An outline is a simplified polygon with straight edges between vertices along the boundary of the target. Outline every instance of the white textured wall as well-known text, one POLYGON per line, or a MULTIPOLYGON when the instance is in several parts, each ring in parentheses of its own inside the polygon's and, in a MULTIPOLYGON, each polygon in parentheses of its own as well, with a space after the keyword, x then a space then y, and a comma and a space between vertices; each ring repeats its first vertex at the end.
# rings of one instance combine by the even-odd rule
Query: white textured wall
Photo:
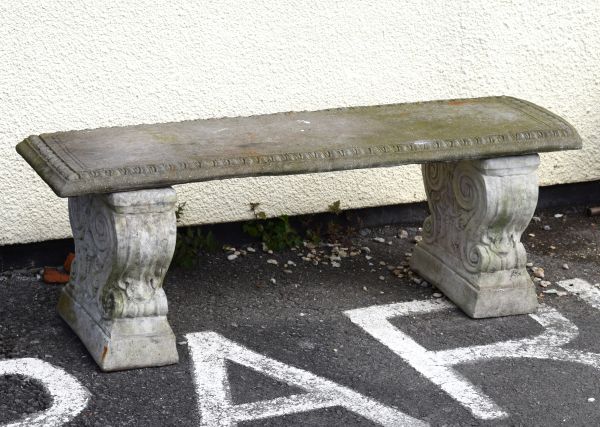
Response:
MULTIPOLYGON (((600 4, 599 0, 445 1, 281 1, 106 1, 52 0, 22 1, 3 0, 0 7, 0 244, 61 238, 70 235, 65 200, 58 199, 14 151, 15 144, 30 134, 74 129, 345 106, 403 102, 432 99, 507 94, 531 100, 567 118, 582 133, 584 151, 543 155, 541 183, 550 184, 600 179, 600 4)), ((181 200, 187 200, 186 220, 190 223, 220 222, 249 218, 248 202, 260 202, 263 210, 272 215, 321 211, 338 198, 344 208, 382 205, 422 200, 424 196, 417 166, 290 177, 238 179, 181 186, 177 188, 181 200)))

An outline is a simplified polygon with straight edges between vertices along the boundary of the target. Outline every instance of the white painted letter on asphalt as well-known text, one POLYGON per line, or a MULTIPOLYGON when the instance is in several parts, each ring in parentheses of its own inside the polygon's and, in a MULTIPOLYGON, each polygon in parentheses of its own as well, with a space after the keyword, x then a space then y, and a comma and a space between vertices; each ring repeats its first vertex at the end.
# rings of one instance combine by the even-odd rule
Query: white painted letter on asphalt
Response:
POLYGON ((600 289, 599 289, 586 281, 578 278, 567 280, 557 282, 558 285, 570 293, 574 294, 594 308, 600 310, 600 289))
POLYGON ((578 331, 576 326, 554 309, 543 305, 531 317, 544 327, 544 332, 537 336, 525 339, 511 340, 485 345, 472 346, 440 351, 430 351, 421 346, 413 339, 390 323, 388 319, 395 317, 427 313, 450 309, 455 307, 447 301, 427 300, 369 307, 351 310, 344 312, 350 319, 407 362, 414 368, 465 407, 476 417, 482 419, 502 418, 508 415, 486 395, 452 367, 458 364, 471 363, 495 359, 528 358, 579 363, 600 370, 600 354, 560 348, 577 337, 578 331))
POLYGON ((89 392, 76 378, 64 371, 44 361, 33 358, 0 360, 0 376, 9 375, 21 375, 39 381, 52 397, 52 405, 46 410, 31 414, 15 422, 3 425, 2 427, 13 427, 60 426, 76 417, 87 405, 89 398, 89 392))
POLYGON ((405 414, 397 409, 384 405, 373 399, 364 396, 352 390, 304 370, 293 367, 250 350, 214 332, 201 332, 186 335, 192 359, 195 383, 202 426, 233 426, 242 421, 256 420, 331 407, 343 407, 376 423, 386 426, 422 426, 426 424, 405 414), (227 359, 292 386, 302 388, 306 393, 249 403, 235 404, 232 401, 226 366, 227 359))

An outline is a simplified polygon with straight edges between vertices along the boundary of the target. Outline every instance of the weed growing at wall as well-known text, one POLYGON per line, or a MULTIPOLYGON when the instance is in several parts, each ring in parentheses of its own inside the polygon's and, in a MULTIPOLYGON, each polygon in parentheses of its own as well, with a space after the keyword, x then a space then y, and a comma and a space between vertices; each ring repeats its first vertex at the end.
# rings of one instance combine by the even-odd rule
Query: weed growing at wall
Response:
POLYGON ((353 229, 347 225, 349 218, 343 214, 339 199, 327 207, 331 217, 327 222, 315 221, 313 215, 300 219, 296 219, 294 224, 286 214, 275 218, 268 218, 264 212, 258 210, 259 203, 250 203, 250 208, 256 219, 243 224, 243 231, 250 236, 258 239, 270 249, 276 251, 299 246, 304 239, 314 244, 318 244, 325 239, 334 240, 344 240, 345 236, 353 229))
MULTIPOLYGON (((221 247, 215 238, 212 231, 205 232, 201 227, 186 227, 177 229, 177 237, 175 251, 173 257, 173 264, 181 267, 190 268, 195 264, 200 251, 215 252, 221 247)), ((183 216, 186 203, 185 202, 178 205, 175 213, 178 224, 183 216)))
MULTIPOLYGON (((342 241, 355 230, 348 224, 354 222, 349 218, 349 214, 341 209, 341 204, 339 200, 329 205, 327 210, 329 218, 327 221, 317 220, 313 215, 291 219, 286 215, 268 219, 264 211, 259 210, 259 203, 250 203, 250 209, 255 219, 247 222, 242 225, 243 232, 263 243, 269 250, 278 251, 300 246, 305 240, 317 245, 324 240, 342 241)), ((220 249, 222 245, 217 241, 212 231, 207 231, 202 227, 187 227, 178 229, 176 246, 172 264, 188 268, 194 266, 201 251, 214 252, 220 249)), ((179 204, 175 213, 178 224, 184 215, 185 203, 179 204)))
POLYGON ((299 246, 302 242, 300 235, 296 229, 290 223, 288 215, 283 215, 275 218, 267 219, 265 212, 257 211, 259 203, 251 203, 250 208, 256 219, 248 222, 243 225, 243 231, 250 236, 258 239, 264 243, 271 250, 276 251, 299 246))

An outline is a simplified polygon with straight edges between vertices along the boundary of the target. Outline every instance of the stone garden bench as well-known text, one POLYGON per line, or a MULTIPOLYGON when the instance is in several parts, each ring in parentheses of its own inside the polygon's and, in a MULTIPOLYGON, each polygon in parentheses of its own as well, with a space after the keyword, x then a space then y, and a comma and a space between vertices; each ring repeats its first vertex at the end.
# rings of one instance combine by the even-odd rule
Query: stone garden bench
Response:
POLYGON ((103 371, 176 363, 178 359, 174 335, 167 321, 167 300, 161 285, 174 251, 176 235, 176 194, 170 185, 235 177, 294 174, 393 166, 420 162, 431 215, 424 221, 422 241, 415 248, 410 267, 438 288, 473 318, 532 313, 537 305, 535 289, 526 270, 526 252, 519 240, 534 213, 538 192, 536 172, 539 162, 538 152, 581 148, 581 139, 567 121, 532 103, 508 97, 469 99, 285 113, 239 118, 226 118, 64 132, 32 136, 17 145, 17 150, 59 197, 69 197, 69 214, 75 242, 76 256, 70 283, 63 289, 58 306, 59 313, 81 339, 103 371))

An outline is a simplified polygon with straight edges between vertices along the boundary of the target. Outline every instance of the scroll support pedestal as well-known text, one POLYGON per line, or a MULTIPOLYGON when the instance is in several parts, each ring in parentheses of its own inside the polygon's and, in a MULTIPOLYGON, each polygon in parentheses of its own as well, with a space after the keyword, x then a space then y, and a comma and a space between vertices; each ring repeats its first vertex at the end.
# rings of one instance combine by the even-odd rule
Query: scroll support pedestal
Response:
POLYGON ((537 309, 537 299, 534 286, 526 269, 526 252, 520 240, 534 213, 538 195, 538 183, 536 173, 539 162, 539 155, 527 155, 479 160, 425 164, 421 167, 431 215, 426 220, 423 227, 423 239, 415 248, 410 265, 413 270, 438 288, 470 317, 479 318, 531 313, 537 309))
POLYGON ((71 279, 62 292, 58 306, 58 312, 80 338, 102 370, 107 371, 172 364, 178 362, 175 337, 166 318, 168 307, 162 283, 174 252, 176 233, 175 207, 176 193, 169 187, 160 189, 88 195, 69 198, 69 214, 74 237, 76 254, 71 273, 71 279))

